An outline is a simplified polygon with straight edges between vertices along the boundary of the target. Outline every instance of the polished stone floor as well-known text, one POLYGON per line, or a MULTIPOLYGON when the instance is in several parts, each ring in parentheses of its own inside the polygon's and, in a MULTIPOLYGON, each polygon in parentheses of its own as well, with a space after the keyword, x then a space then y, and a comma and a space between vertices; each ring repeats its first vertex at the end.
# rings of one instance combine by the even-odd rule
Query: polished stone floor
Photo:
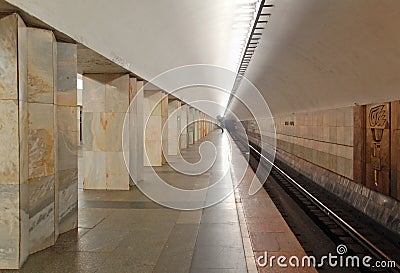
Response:
POLYGON ((192 272, 211 273, 302 272, 307 273, 316 272, 315 268, 297 268, 261 267, 256 264, 255 260, 266 251, 272 255, 280 255, 304 257, 305 253, 303 249, 266 192, 262 189, 252 196, 248 194, 251 182, 258 180, 235 144, 229 142, 230 136, 217 131, 210 134, 199 142, 181 152, 186 161, 193 163, 198 162, 201 158, 209 160, 212 153, 200 155, 199 149, 203 142, 210 141, 214 143, 217 154, 215 161, 207 171, 198 176, 184 175, 176 172, 173 167, 183 167, 178 157, 170 157, 170 164, 155 168, 145 167, 144 172, 144 180, 127 191, 84 191, 80 180, 79 187, 79 210, 78 229, 61 235, 54 246, 30 256, 21 270, 0 272, 53 273, 64 272, 132 273, 159 272, 167 273, 192 272), (189 195, 190 198, 170 203, 172 196, 162 191, 158 197, 168 204, 210 205, 220 194, 231 193, 224 200, 204 209, 190 210, 181 210, 165 207, 150 199, 138 188, 150 190, 159 188, 155 184, 155 173, 171 186, 192 191, 205 188, 212 185, 214 191, 209 188, 204 195, 189 195))
MULTIPOLYGON (((60 236, 55 246, 30 256, 20 272, 38 273, 55 272, 130 272, 247 272, 245 257, 234 194, 229 195, 225 200, 214 206, 204 209, 189 211, 183 211, 164 207, 149 199, 135 186, 128 191, 84 191, 79 185, 79 227, 77 231, 72 231, 60 236)), ((160 176, 167 177, 168 183, 177 187, 188 189, 197 189, 209 185, 212 177, 221 170, 221 166, 227 166, 221 161, 229 159, 221 155, 210 170, 195 178, 177 174, 170 166, 166 165, 155 169, 160 176)), ((193 163, 201 157, 198 152, 199 142, 183 152, 184 157, 193 163)), ((212 133, 203 140, 213 140, 218 149, 225 150, 223 135, 212 133)), ((145 174, 144 183, 151 183, 145 174)), ((232 181, 228 183, 224 187, 232 187, 232 181)), ((146 168, 145 173, 150 171, 146 168)))

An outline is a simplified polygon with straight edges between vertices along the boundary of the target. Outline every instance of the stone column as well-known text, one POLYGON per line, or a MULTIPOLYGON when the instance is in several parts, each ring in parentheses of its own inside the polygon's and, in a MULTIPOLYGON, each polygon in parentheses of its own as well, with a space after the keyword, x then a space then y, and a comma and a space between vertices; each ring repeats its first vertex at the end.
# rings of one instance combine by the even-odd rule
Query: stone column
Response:
POLYGON ((194 109, 194 121, 195 119, 194 126, 194 142, 197 142, 199 139, 199 123, 198 121, 199 117, 199 113, 197 109, 194 109))
POLYGON ((129 174, 127 170, 123 156, 122 144, 122 137, 123 123, 129 103, 129 97, 130 79, 128 74, 85 74, 83 77, 84 84, 83 89, 83 177, 84 189, 123 190, 129 190, 129 174))
POLYGON ((179 139, 180 145, 180 149, 184 149, 188 147, 188 126, 187 128, 188 122, 188 106, 189 105, 185 104, 181 106, 181 116, 180 129, 179 133, 180 133, 179 139))
POLYGON ((162 129, 168 117, 168 96, 164 94, 161 90, 144 90, 144 122, 145 134, 144 139, 145 143, 144 156, 144 166, 161 166, 165 161, 165 157, 163 154, 163 147, 165 152, 167 151, 168 141, 168 130, 165 130, 163 135, 162 133, 162 129))
POLYGON ((181 102, 178 100, 173 100, 168 103, 169 112, 168 127, 168 155, 177 155, 179 147, 178 146, 179 137, 181 125, 181 102))
POLYGON ((130 101, 131 101, 129 117, 129 167, 131 178, 132 178, 131 185, 143 180, 143 137, 143 91, 142 92, 143 85, 143 81, 138 81, 134 78, 130 78, 130 101))
MULTIPOLYGON (((168 118, 169 111, 168 108, 168 94, 167 94, 163 92, 163 94, 161 102, 161 106, 162 124, 162 128, 166 125, 168 118)), ((164 164, 167 162, 166 157, 166 153, 168 153, 168 128, 165 128, 164 132, 163 130, 162 133, 162 164, 164 164)))
POLYGON ((55 98, 56 105, 57 141, 55 172, 56 174, 56 185, 58 185, 58 209, 58 215, 59 233, 61 234, 77 227, 78 221, 78 151, 79 135, 78 133, 79 125, 77 117, 78 113, 77 100, 77 47, 75 44, 61 43, 57 43, 57 90, 55 98))
POLYGON ((0 117, 0 150, 2 155, 0 161, 0 269, 17 269, 21 267, 29 253, 29 209, 28 176, 28 146, 27 95, 27 40, 25 24, 17 14, 0 17, 0 72, 0 117))
POLYGON ((194 120, 195 112, 194 114, 195 109, 189 106, 188 109, 188 144, 190 145, 194 144, 195 130, 194 120))
POLYGON ((52 32, 47 30, 32 28, 28 28, 28 121, 29 135, 28 139, 29 161, 29 187, 30 249, 30 253, 37 252, 54 244, 59 232, 58 225, 55 221, 58 217, 58 185, 55 176, 58 140, 55 134, 56 124, 57 119, 56 114, 55 98, 54 94, 57 89, 56 85, 57 81, 57 44, 54 36, 52 32))

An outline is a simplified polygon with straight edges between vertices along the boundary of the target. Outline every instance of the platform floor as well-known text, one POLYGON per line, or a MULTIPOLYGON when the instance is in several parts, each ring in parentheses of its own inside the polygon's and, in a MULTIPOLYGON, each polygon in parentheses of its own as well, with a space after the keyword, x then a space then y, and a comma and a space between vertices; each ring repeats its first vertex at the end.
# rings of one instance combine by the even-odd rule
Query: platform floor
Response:
MULTIPOLYGON (((232 148, 233 157, 227 158, 226 153, 228 136, 217 131, 211 133, 200 142, 192 145, 183 152, 184 157, 193 163, 201 157, 197 151, 202 141, 211 140, 215 143, 219 152, 223 151, 211 169, 195 179, 176 174, 174 170, 167 165, 156 168, 156 171, 169 179, 174 186, 189 189, 197 189, 209 185, 212 177, 220 171, 221 166, 228 165, 232 174, 228 184, 232 187, 240 182, 240 177, 234 169, 247 168, 243 182, 235 192, 218 204, 208 208, 191 211, 182 211, 164 207, 150 200, 136 186, 128 191, 84 191, 79 188, 79 227, 77 231, 72 231, 60 236, 55 246, 31 255, 21 270, 4 272, 54 273, 59 272, 102 272, 106 273, 139 272, 254 272, 267 270, 263 268, 256 268, 255 259, 265 251, 270 251, 276 254, 283 253, 301 255, 306 255, 265 191, 261 191, 254 196, 250 196, 246 193, 253 174, 237 147, 232 148)), ((269 267, 268 272, 314 272, 283 269, 272 270, 269 267)), ((144 183, 151 183, 145 175, 144 183)), ((146 167, 145 173, 150 170, 146 167)))

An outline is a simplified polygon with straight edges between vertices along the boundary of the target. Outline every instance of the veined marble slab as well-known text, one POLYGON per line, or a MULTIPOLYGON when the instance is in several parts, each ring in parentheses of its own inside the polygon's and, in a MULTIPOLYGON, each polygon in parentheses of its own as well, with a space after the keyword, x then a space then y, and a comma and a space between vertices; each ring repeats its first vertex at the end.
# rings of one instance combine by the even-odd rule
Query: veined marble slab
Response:
POLYGON ((85 189, 106 189, 106 154, 103 152, 83 151, 83 183, 85 189))
POLYGON ((145 90, 144 93, 143 107, 144 115, 159 116, 161 116, 161 107, 162 95, 162 91, 149 91, 145 90))
POLYGON ((125 115, 125 113, 120 113, 115 112, 111 113, 105 113, 104 115, 104 119, 101 123, 102 127, 105 131, 106 142, 106 146, 105 150, 109 152, 121 152, 122 150, 122 136, 123 126, 125 115))
POLYGON ((62 106, 58 105, 57 108, 57 128, 58 130, 69 131, 73 131, 77 132, 78 130, 78 123, 77 114, 78 108, 75 106, 62 106))
POLYGON ((0 154, 2 155, 0 158, 0 173, 1 175, 0 184, 20 184, 19 175, 19 133, 18 100, 0 100, 0 143, 3 143, 0 146, 0 154))
POLYGON ((143 81, 137 81, 134 77, 129 80, 131 81, 130 98, 132 100, 129 110, 129 119, 125 120, 124 126, 129 126, 129 130, 125 128, 124 132, 128 131, 129 132, 125 137, 129 138, 129 173, 133 181, 131 182, 137 182, 143 180, 143 137, 143 91, 139 92, 143 86, 143 81))
POLYGON ((78 169, 74 168, 76 169, 62 170, 57 171, 57 177, 59 184, 58 190, 59 210, 59 214, 58 218, 59 222, 59 230, 60 234, 76 228, 78 223, 78 169))
POLYGON ((66 43, 62 43, 58 42, 57 45, 57 90, 56 97, 55 101, 57 105, 72 106, 77 106, 77 46, 74 44, 66 43))
POLYGON ((22 266, 29 254, 29 196, 29 190, 28 179, 29 175, 28 148, 28 137, 29 133, 28 128, 28 103, 25 101, 19 101, 19 169, 19 178, 20 182, 19 193, 19 200, 20 206, 19 210, 20 214, 20 254, 19 265, 22 266))
POLYGON ((54 234, 55 222, 55 175, 50 175, 48 176, 44 176, 29 179, 29 198, 30 196, 29 204, 30 226, 30 253, 34 253, 55 244, 54 234))
POLYGON ((106 152, 106 169, 107 175, 114 174, 127 174, 127 169, 122 152, 106 152))
POLYGON ((107 177, 106 183, 107 185, 106 189, 109 190, 129 190, 129 174, 128 173, 124 174, 116 174, 118 175, 112 174, 108 176, 107 177))
POLYGON ((29 149, 29 178, 41 177, 42 176, 54 175, 54 108, 53 104, 29 103, 28 111, 29 131, 28 145, 29 149))
POLYGON ((95 113, 83 112, 83 151, 107 151, 106 144, 106 130, 108 125, 105 113, 101 113, 93 112, 95 113))
POLYGON ((115 112, 124 113, 128 110, 129 102, 129 88, 130 90, 129 74, 124 75, 114 74, 106 75, 106 89, 105 112, 115 112))
POLYGON ((95 112, 99 113, 101 112, 105 112, 106 88, 105 84, 106 78, 105 74, 84 74, 83 77, 83 83, 84 89, 82 94, 83 112, 95 112))
POLYGON ((18 24, 18 71, 19 75, 18 79, 19 81, 18 92, 20 101, 27 101, 28 77, 27 66, 28 68, 28 44, 27 29, 25 24, 21 18, 17 14, 18 24))
POLYGON ((11 15, 0 18, 0 86, 0 99, 11 99, 18 100, 18 78, 17 76, 18 70, 17 57, 18 59, 17 47, 18 35, 17 31, 18 23, 18 18, 16 14, 11 15))
POLYGON ((162 117, 160 116, 146 116, 144 117, 145 135, 145 139, 148 140, 161 141, 162 139, 161 131, 162 129, 162 117))
POLYGON ((144 157, 144 162, 145 166, 162 166, 162 151, 161 153, 162 144, 161 140, 147 140, 146 138, 145 143, 145 147, 143 155, 144 157))
POLYGON ((0 254, 0 268, 7 269, 14 269, 19 267, 19 239, 20 241, 19 232, 19 185, 12 185, 0 184, 0 254))
POLYGON ((78 164, 78 145, 77 140, 78 142, 77 135, 78 133, 75 131, 65 131, 61 130, 57 132, 58 136, 58 147, 57 158, 58 156, 57 165, 57 170, 62 170, 73 169, 77 168, 78 164))
POLYGON ((34 28, 27 28, 28 37, 28 98, 29 102, 45 103, 54 104, 54 73, 53 69, 54 63, 53 56, 55 56, 54 48, 55 38, 52 31, 34 28))

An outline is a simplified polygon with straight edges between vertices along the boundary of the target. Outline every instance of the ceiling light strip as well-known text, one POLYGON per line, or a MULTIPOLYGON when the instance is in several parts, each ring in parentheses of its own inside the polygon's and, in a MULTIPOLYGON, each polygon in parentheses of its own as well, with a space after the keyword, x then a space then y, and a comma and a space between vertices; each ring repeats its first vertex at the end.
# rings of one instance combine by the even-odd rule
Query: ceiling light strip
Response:
POLYGON ((227 106, 227 110, 229 107, 233 96, 236 92, 240 84, 241 80, 245 73, 252 57, 258 44, 265 26, 260 26, 260 24, 267 24, 269 20, 266 20, 266 15, 268 18, 272 15, 269 11, 268 13, 263 12, 264 8, 271 8, 275 6, 272 4, 265 4, 265 0, 261 0, 257 14, 254 21, 250 35, 248 37, 246 46, 242 55, 242 58, 238 70, 234 85, 233 86, 229 100, 227 106))

